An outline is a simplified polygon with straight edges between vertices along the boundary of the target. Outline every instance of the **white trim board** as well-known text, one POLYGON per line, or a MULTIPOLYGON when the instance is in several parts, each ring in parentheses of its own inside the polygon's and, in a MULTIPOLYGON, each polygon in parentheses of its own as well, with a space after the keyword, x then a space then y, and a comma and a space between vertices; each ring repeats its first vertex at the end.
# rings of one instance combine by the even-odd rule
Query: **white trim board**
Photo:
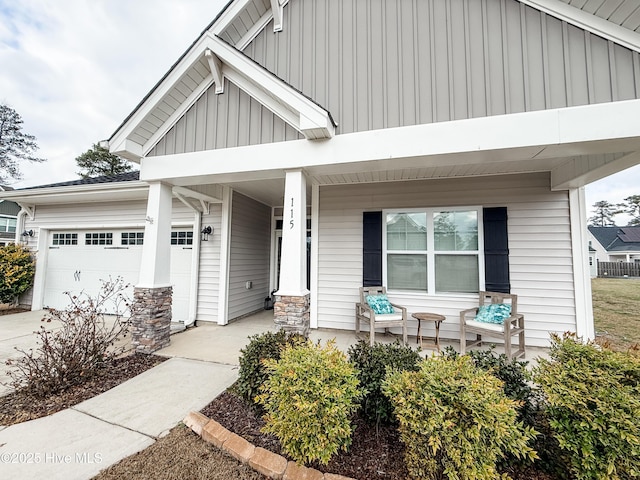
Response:
POLYGON ((513 114, 370 131, 339 135, 327 141, 313 141, 301 140, 172 155, 159 156, 147 159, 141 172, 141 178, 150 181, 170 179, 177 184, 188 184, 195 181, 224 182, 283 177, 285 169, 304 168, 316 175, 340 168, 342 172, 361 171, 366 161, 366 169, 373 170, 389 168, 389 162, 393 162, 393 168, 416 168, 428 166, 536 160, 541 159, 571 158, 580 155, 640 151, 640 99, 628 101, 513 114))
POLYGON ((519 0, 520 2, 537 10, 543 12, 577 27, 583 29, 615 43, 635 51, 640 52, 640 35, 631 30, 567 4, 558 0, 519 0))

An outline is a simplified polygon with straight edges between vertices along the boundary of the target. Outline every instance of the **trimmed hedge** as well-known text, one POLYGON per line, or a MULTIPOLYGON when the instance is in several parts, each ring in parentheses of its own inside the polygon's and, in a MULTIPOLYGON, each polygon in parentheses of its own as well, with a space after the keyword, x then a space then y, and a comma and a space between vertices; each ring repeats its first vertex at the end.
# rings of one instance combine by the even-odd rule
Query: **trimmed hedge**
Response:
POLYGON ((366 340, 359 340, 356 344, 351 346, 348 351, 349 358, 358 370, 358 377, 360 384, 366 391, 360 403, 360 413, 367 421, 377 424, 392 424, 397 422, 393 412, 393 407, 390 401, 382 392, 382 383, 388 370, 409 371, 415 371, 419 370, 419 364, 422 359, 416 350, 397 342, 390 344, 375 343, 373 347, 366 340))
POLYGON ((540 359, 534 380, 540 385, 546 396, 550 426, 562 449, 568 453, 572 471, 577 479, 627 479, 640 477, 640 359, 628 353, 613 352, 590 343, 585 345, 572 335, 566 333, 563 338, 553 335, 550 356, 552 360, 540 359))
POLYGON ((467 479, 492 479, 505 478, 498 472, 497 462, 508 455, 534 460, 537 454, 528 445, 537 432, 517 421, 517 403, 504 395, 502 382, 488 372, 477 368, 468 356, 430 358, 422 362, 418 372, 396 372, 389 374, 383 384, 383 391, 391 400, 400 423, 401 438, 406 447, 405 458, 410 476, 415 479, 432 478, 467 479))
POLYGON ((284 452, 297 462, 306 463, 317 461, 326 465, 332 456, 341 449, 346 451, 351 442, 352 428, 349 420, 357 408, 362 391, 358 388, 357 372, 343 353, 336 348, 334 341, 328 341, 325 347, 311 343, 285 348, 279 361, 269 359, 264 362, 270 375, 260 390, 264 392, 256 398, 266 411, 264 432, 274 434, 279 438, 284 452))
POLYGON ((262 362, 267 359, 279 360, 283 349, 287 346, 299 344, 305 341, 304 337, 294 334, 289 334, 282 330, 275 332, 267 332, 249 337, 250 341, 245 348, 241 349, 239 361, 240 366, 238 379, 234 385, 234 391, 241 397, 255 407, 259 407, 254 398, 260 393, 260 388, 270 375, 262 362))

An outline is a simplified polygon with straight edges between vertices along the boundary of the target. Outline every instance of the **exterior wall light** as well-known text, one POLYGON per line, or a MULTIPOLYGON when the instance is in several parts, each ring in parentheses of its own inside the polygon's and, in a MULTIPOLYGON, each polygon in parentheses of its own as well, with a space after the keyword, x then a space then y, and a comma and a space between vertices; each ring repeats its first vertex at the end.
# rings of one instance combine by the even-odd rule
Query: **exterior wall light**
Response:
POLYGON ((204 241, 208 241, 208 236, 212 234, 213 230, 211 226, 207 226, 203 228, 201 232, 202 236, 201 240, 204 241))
POLYGON ((27 237, 33 237, 34 233, 34 231, 32 230, 24 230, 21 235, 26 238, 27 237))

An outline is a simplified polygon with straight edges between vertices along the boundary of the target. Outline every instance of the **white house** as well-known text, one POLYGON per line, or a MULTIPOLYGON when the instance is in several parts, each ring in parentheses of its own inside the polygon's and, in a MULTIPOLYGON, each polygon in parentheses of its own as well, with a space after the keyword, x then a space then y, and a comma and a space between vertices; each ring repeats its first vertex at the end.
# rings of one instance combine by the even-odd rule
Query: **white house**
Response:
POLYGON ((640 226, 628 226, 624 227, 614 226, 601 227, 595 226, 588 226, 589 244, 593 250, 596 261, 605 262, 626 262, 640 264, 640 226))
POLYGON ((575 331, 584 337, 593 337, 584 185, 640 163, 640 11, 635 0, 602 0, 595 11, 590 2, 553 0, 236 0, 230 2, 108 139, 110 151, 141 164, 139 180, 60 185, 1 194, 23 206, 19 228, 36 232, 26 240, 38 251, 38 272, 32 300, 33 308, 55 303, 61 290, 82 286, 109 272, 128 275, 136 284, 137 300, 151 303, 149 318, 138 318, 139 336, 151 350, 163 344, 166 331, 165 301, 173 295, 173 320, 226 323, 262 308, 265 297, 276 288, 276 323, 352 330, 359 286, 377 283, 387 285, 391 299, 413 311, 432 311, 448 317, 440 329, 442 337, 459 338, 458 312, 477 303, 479 289, 510 291, 519 295, 519 311, 526 316, 526 344, 547 346, 550 332, 575 331))
MULTIPOLYGON (((17 215, 20 210, 20 206, 13 202, 0 199, 0 246, 4 246, 9 243, 13 243, 16 235, 17 215)), ((14 189, 11 187, 0 185, 0 192, 14 189)))

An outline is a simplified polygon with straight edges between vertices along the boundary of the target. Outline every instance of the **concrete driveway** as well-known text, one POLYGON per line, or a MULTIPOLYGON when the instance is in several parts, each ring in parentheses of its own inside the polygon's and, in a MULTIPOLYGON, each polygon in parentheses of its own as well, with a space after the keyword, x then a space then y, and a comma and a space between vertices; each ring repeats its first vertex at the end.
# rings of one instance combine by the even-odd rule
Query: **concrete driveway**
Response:
MULTIPOLYGON (((0 316, 0 396, 10 392, 12 389, 7 384, 10 380, 6 372, 10 369, 6 364, 7 359, 14 359, 23 356, 15 348, 27 351, 31 348, 35 350, 38 346, 38 337, 34 334, 43 326, 48 330, 56 330, 61 328, 61 322, 54 320, 48 323, 41 320, 47 315, 45 310, 34 311, 5 315, 0 316)), ((128 336, 117 343, 116 347, 130 344, 130 337, 128 336)), ((108 328, 113 322, 115 317, 107 316, 105 320, 108 328)))
POLYGON ((10 392, 11 388, 5 384, 9 382, 9 378, 6 374, 9 368, 6 364, 7 359, 13 359, 23 356, 15 348, 26 350, 37 347, 37 336, 33 333, 39 330, 42 325, 49 329, 59 328, 59 326, 52 323, 40 322, 45 315, 45 311, 41 310, 0 316, 0 396, 10 392))

